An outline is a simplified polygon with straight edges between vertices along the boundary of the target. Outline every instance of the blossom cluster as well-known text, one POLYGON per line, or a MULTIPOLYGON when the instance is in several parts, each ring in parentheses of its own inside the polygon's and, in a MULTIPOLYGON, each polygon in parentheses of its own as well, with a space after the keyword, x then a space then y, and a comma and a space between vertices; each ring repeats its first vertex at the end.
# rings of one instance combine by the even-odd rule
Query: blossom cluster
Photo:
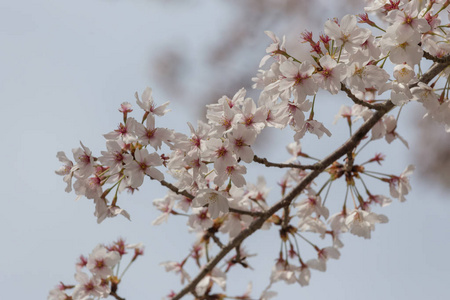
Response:
POLYGON ((76 264, 76 272, 74 277, 77 282, 77 285, 67 285, 62 282, 49 292, 48 300, 81 300, 107 298, 111 295, 117 296, 117 291, 120 281, 128 267, 127 266, 119 277, 119 264, 123 256, 127 254, 127 250, 132 249, 134 253, 130 261, 129 266, 140 256, 143 255, 143 246, 140 244, 125 244, 124 240, 120 239, 109 246, 98 245, 93 249, 90 255, 86 257, 81 255, 76 264), (72 290, 69 296, 69 290, 72 290))
MULTIPOLYGON (((169 113, 168 102, 157 107, 150 88, 146 88, 141 96, 135 95, 143 117, 132 118, 132 105, 124 101, 119 110, 124 118, 117 129, 105 134, 107 150, 97 157, 84 145, 73 150, 74 162, 61 151, 56 155, 64 165, 56 173, 65 177, 67 193, 74 189, 77 196, 92 199, 95 204, 95 215, 99 223, 107 218, 122 215, 130 219, 129 214, 117 205, 119 194, 125 190, 135 192, 147 177, 170 189, 165 197, 154 200, 154 205, 162 213, 152 224, 160 225, 172 216, 186 216, 188 230, 197 234, 198 238, 186 256, 180 261, 167 261, 162 264, 167 271, 179 274, 182 284, 188 281, 188 291, 198 298, 219 297, 214 291, 215 285, 225 291, 227 272, 236 266, 249 267, 247 260, 251 256, 240 243, 256 229, 278 228, 282 247, 276 258, 269 284, 259 299, 268 299, 276 294, 270 287, 278 281, 308 285, 312 269, 325 272, 329 259, 338 259, 343 244, 340 238, 344 232, 369 239, 377 223, 388 223, 387 216, 372 211, 375 206, 385 207, 392 202, 391 197, 403 202, 411 189, 409 178, 415 168, 411 164, 398 176, 370 170, 370 165, 381 164, 386 156, 377 152, 369 160, 361 161, 359 154, 368 144, 384 138, 388 143, 398 139, 408 147, 408 143, 397 131, 401 107, 413 102, 420 102, 426 109, 425 116, 443 123, 446 131, 450 131, 450 102, 448 95, 449 36, 447 32, 448 24, 441 24, 447 16, 442 16, 450 2, 442 0, 369 0, 365 15, 345 15, 341 20, 327 20, 324 31, 316 41, 310 31, 301 34, 306 47, 287 49, 285 40, 269 31, 265 32, 272 41, 260 63, 260 68, 271 62, 269 69, 260 69, 254 79, 254 88, 262 90, 256 102, 242 88, 232 97, 224 96, 215 103, 207 105, 206 122, 199 121, 196 127, 188 122, 190 133, 186 134, 157 126, 157 118, 169 113), (319 139, 333 134, 318 117, 317 104, 324 92, 334 95, 342 91, 354 104, 343 104, 334 121, 346 119, 351 138, 343 143, 347 150, 336 149, 332 160, 315 158, 303 151, 301 141, 306 134, 315 134, 319 139), (256 155, 253 145, 265 127, 292 130, 293 137, 286 148, 290 156, 284 163, 274 163, 256 155), (246 181, 247 168, 250 163, 286 169, 279 181, 281 201, 271 202, 265 178, 259 176, 257 184, 246 181), (334 211, 330 214, 329 193, 332 183, 340 181, 347 190, 342 197, 333 195, 334 211), (215 245, 221 258, 236 248, 236 255, 225 259, 227 264, 220 268, 211 255, 215 245), (390 197, 370 191, 374 180, 388 185, 390 197), (318 255, 312 259, 301 258, 299 240, 318 255), (193 279, 185 268, 188 261, 193 261, 201 274, 193 279), (321 247, 309 237, 329 238, 329 243, 321 247), (428 72, 424 72, 423 56, 434 62, 428 72), (374 13, 386 26, 378 26, 367 13, 374 13), (364 122, 354 134, 352 129, 359 120, 364 122), (229 240, 227 249, 221 240, 225 235, 229 240), (311 165, 300 164, 300 159, 313 161, 311 165), (317 178, 324 173, 323 185, 317 178), (398 108, 397 116, 388 113, 398 108), (164 180, 169 174, 173 183, 164 180), (441 89, 441 78, 446 82, 441 89)), ((172 292, 168 297, 178 299, 184 295, 172 292)), ((87 282, 86 276, 77 274, 79 282, 87 282)), ((99 291, 98 296, 106 295, 108 291, 99 291)), ((249 297, 250 289, 240 299, 249 297)))

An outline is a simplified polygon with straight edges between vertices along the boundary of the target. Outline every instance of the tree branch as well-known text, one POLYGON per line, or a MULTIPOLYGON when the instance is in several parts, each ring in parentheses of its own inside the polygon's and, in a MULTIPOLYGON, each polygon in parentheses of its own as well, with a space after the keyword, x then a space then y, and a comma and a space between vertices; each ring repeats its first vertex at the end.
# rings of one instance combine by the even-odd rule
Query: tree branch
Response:
POLYGON ((209 235, 218 246, 222 249, 224 248, 224 245, 223 244, 218 237, 214 234, 211 234, 209 235))
POLYGON ((356 104, 367 107, 371 109, 373 109, 377 110, 381 109, 383 104, 372 104, 365 101, 361 100, 354 95, 348 87, 346 87, 342 82, 341 84, 341 90, 345 92, 350 99, 356 104))
MULTIPOLYGON (((262 226, 267 219, 282 208, 287 206, 317 177, 321 174, 323 170, 341 157, 349 152, 356 147, 374 125, 388 112, 395 106, 392 102, 388 100, 379 106, 379 108, 348 140, 327 157, 314 165, 315 169, 304 177, 284 198, 272 206, 259 217, 252 222, 249 227, 243 230, 220 251, 213 259, 209 261, 198 275, 176 295, 171 300, 177 300, 195 289, 196 285, 233 249, 262 226)), ((443 70, 450 64, 450 60, 444 63, 435 65, 420 78, 420 82, 428 83, 433 78, 443 70)), ((417 84, 408 86, 411 88, 417 84)))
POLYGON ((111 296, 118 300, 125 300, 125 298, 123 298, 118 295, 117 294, 115 291, 111 291, 110 293, 110 297, 111 296))
POLYGON ((219 248, 224 248, 224 246, 222 242, 220 240, 215 234, 216 232, 217 234, 218 228, 214 226, 208 229, 207 229, 205 234, 206 238, 212 238, 215 243, 216 243, 219 248))
POLYGON ((251 211, 247 211, 239 209, 229 207, 229 212, 245 215, 247 215, 255 217, 259 217, 263 215, 263 213, 261 212, 251 211))
POLYGON ((311 165, 302 165, 289 163, 289 164, 280 163, 276 163, 270 162, 265 158, 261 158, 255 155, 253 159, 253 161, 257 162, 258 163, 263 164, 268 167, 288 168, 295 168, 305 170, 309 169, 313 170, 317 168, 318 168, 317 164, 311 165))
MULTIPOLYGON (((194 199, 195 197, 191 194, 184 190, 180 191, 177 187, 170 183, 164 180, 160 180, 162 181, 159 181, 162 185, 166 187, 172 191, 177 194, 182 195, 190 199, 194 199)), ((245 215, 249 215, 255 217, 261 216, 262 214, 261 212, 257 212, 249 211, 233 208, 230 207, 229 210, 230 212, 245 215)))
POLYGON ((447 55, 443 57, 438 57, 434 56, 429 53, 425 51, 423 51, 423 57, 429 60, 431 60, 437 63, 446 63, 450 61, 450 55, 447 55))
POLYGON ((182 191, 180 191, 177 187, 170 183, 165 181, 166 180, 162 180, 158 182, 162 183, 160 184, 166 187, 172 191, 177 194, 182 195, 190 199, 194 199, 195 197, 191 194, 184 190, 182 191))

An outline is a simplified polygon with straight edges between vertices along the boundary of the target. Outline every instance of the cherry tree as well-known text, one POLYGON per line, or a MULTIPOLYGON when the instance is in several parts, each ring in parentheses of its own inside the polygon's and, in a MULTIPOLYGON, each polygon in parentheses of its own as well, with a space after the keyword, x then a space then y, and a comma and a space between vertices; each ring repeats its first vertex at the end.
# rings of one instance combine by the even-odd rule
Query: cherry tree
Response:
MULTIPOLYGON (((449 0, 368 0, 365 13, 329 20, 324 24, 323 33, 317 38, 309 31, 302 32, 302 39, 307 48, 287 49, 284 38, 266 30, 270 43, 253 80, 255 89, 261 90, 257 101, 247 96, 246 89, 240 89, 232 96, 222 96, 217 102, 206 106, 206 122, 189 123, 185 133, 158 126, 158 120, 170 112, 169 103, 158 104, 149 87, 135 94, 137 108, 125 101, 118 109, 123 118, 117 129, 105 134, 106 148, 98 157, 84 144, 73 150, 73 161, 62 151, 56 155, 63 165, 56 173, 63 176, 66 191, 92 200, 98 224, 117 215, 131 219, 119 197, 125 191, 136 193, 147 180, 157 182, 168 190, 164 198, 154 200, 154 207, 162 213, 152 224, 160 225, 174 217, 187 217, 187 231, 195 234, 194 241, 185 255, 161 263, 165 270, 179 276, 182 286, 168 295, 166 299, 180 299, 189 294, 198 299, 269 299, 276 296, 276 282, 281 281, 291 284, 308 285, 315 271, 325 271, 330 259, 339 259, 343 246, 341 236, 346 233, 369 239, 378 224, 389 222, 385 215, 374 212, 376 206, 385 207, 395 199, 403 203, 411 190, 409 179, 415 168, 412 164, 394 174, 383 173, 382 166, 385 156, 375 149, 374 141, 383 139, 389 144, 397 140, 409 147, 407 142, 397 130, 402 110, 412 102, 420 102, 426 110, 424 117, 441 124, 445 131, 450 132, 450 106, 448 80, 450 60, 447 27, 449 0), (267 288, 254 297, 250 288, 242 295, 228 295, 226 289, 229 269, 249 267, 253 253, 246 251, 247 239, 258 230, 278 230, 280 246, 267 288), (318 158, 302 150, 302 138, 311 134, 325 140, 334 133, 321 119, 317 103, 324 97, 344 93, 348 98, 337 113, 335 121, 345 119, 350 136, 323 158, 318 158), (286 146, 287 160, 279 163, 258 155, 253 147, 259 136, 268 127, 291 132, 291 137, 286 146), (270 188, 264 178, 272 174, 272 167, 284 171, 279 179, 280 195, 269 198, 270 188), (247 170, 255 165, 263 165, 267 170, 254 182, 249 181, 247 170), (343 185, 345 193, 329 197, 333 185, 343 185), (371 152, 371 159, 361 159, 361 151, 371 152), (386 187, 380 191, 379 183, 386 187)), ((60 284, 50 292, 48 299, 92 299, 112 297, 124 300, 118 291, 122 276, 143 252, 141 244, 127 244, 120 239, 110 245, 98 245, 87 257, 82 255, 76 265, 75 284, 60 284), (132 254, 128 266, 119 272, 120 263, 129 250, 132 254)))

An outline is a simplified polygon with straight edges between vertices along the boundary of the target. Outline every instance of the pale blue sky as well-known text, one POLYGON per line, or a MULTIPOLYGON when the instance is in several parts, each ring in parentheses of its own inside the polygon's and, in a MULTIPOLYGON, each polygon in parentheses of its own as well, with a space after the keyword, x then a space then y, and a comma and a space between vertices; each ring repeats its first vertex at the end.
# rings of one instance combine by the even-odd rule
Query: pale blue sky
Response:
MULTIPOLYGON (((186 232, 185 219, 171 218, 170 223, 157 227, 151 226, 151 221, 158 215, 151 203, 154 198, 162 197, 166 191, 151 181, 134 196, 125 196, 122 205, 132 215, 132 223, 123 218, 115 218, 98 225, 93 215, 94 208, 90 200, 82 199, 75 203, 75 195, 64 193, 65 184, 54 172, 60 165, 55 156, 57 151, 65 151, 70 158, 72 148, 78 147, 80 140, 97 154, 104 149, 103 134, 115 128, 120 118, 117 108, 122 101, 134 102, 133 93, 151 85, 157 102, 171 101, 172 112, 162 120, 160 125, 188 133, 187 121, 195 123, 199 107, 183 98, 169 100, 167 92, 152 83, 152 57, 169 46, 186 48, 186 56, 195 54, 215 39, 232 12, 223 2, 191 1, 181 4, 176 1, 108 1, 104 0, 56 1, 0 1, 0 97, 2 105, 2 124, 5 132, 0 153, 4 158, 1 179, 0 233, 3 239, 0 254, 0 299, 46 299, 49 290, 60 281, 74 283, 75 260, 81 254, 87 254, 99 243, 108 243, 121 235, 131 243, 142 242, 146 245, 145 255, 129 272, 120 286, 120 295, 128 299, 159 299, 173 290, 180 290, 179 278, 167 273, 158 264, 163 261, 181 259, 195 238, 186 232)), ((330 262, 326 273, 313 272, 310 287, 274 285, 279 294, 278 299, 447 299, 450 274, 450 202, 446 193, 416 177, 412 178, 413 190, 406 203, 397 203, 378 211, 389 217, 390 223, 378 226, 370 241, 345 235, 341 259, 330 262)), ((258 256, 249 260, 255 271, 246 270, 230 274, 228 289, 234 296, 243 293, 249 279, 254 283, 253 297, 257 297, 267 284, 279 245, 276 233, 260 232, 250 239, 246 247, 250 253, 258 252, 258 256)), ((329 140, 307 139, 305 149, 320 156, 336 145, 341 127, 332 127, 332 118, 341 104, 324 93, 324 104, 331 108, 321 115, 335 135, 329 140)), ((388 172, 399 174, 413 159, 399 142, 382 149, 388 156, 388 172)), ((291 133, 274 136, 260 152, 277 160, 286 160, 284 149, 273 149, 270 145, 285 144, 291 133)), ((199 89, 210 83, 200 67, 185 75, 187 84, 199 89)), ((420 145, 407 121, 399 129, 413 148, 420 145)), ((268 40, 254 50, 256 55, 263 57, 268 40)), ((276 199, 278 188, 273 186, 272 201, 276 199)), ((415 114, 407 114, 406 121, 415 114)), ((253 179, 258 171, 252 171, 253 179)), ((389 193, 384 186, 382 192, 389 193)))

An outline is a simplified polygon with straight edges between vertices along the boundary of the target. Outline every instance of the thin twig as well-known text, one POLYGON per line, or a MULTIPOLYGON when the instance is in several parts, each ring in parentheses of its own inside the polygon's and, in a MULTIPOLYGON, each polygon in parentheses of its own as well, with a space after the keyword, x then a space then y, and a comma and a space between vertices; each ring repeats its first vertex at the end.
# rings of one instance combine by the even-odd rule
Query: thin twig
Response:
POLYGON ((111 297, 112 295, 115 299, 120 300, 125 300, 125 298, 123 298, 118 295, 117 294, 115 291, 111 291, 110 294, 111 297))
MULTIPOLYGON (((191 194, 184 190, 180 191, 177 187, 172 184, 165 181, 166 180, 163 180, 159 181, 162 185, 166 187, 172 191, 177 194, 182 195, 190 199, 194 199, 195 197, 191 194)), ((230 207, 229 210, 231 212, 244 215, 249 215, 255 217, 261 216, 262 214, 261 212, 257 212, 249 211, 233 208, 230 207)))
POLYGON ((367 107, 371 109, 373 109, 377 110, 382 109, 382 105, 384 104, 372 104, 365 101, 361 100, 354 95, 349 88, 347 88, 342 82, 341 85, 341 90, 345 92, 350 99, 356 104, 367 107))
POLYGON ((263 215, 263 213, 262 212, 250 211, 243 210, 234 208, 231 208, 230 206, 229 211, 230 212, 245 215, 247 215, 255 217, 259 217, 263 215))
POLYGON ((218 246, 222 249, 224 248, 224 245, 220 240, 215 234, 211 234, 209 235, 218 246))
POLYGON ((175 186, 173 184, 169 183, 164 180, 162 180, 158 182, 162 183, 160 184, 166 187, 172 191, 177 194, 182 195, 190 199, 194 199, 195 197, 191 194, 186 191, 185 190, 181 191, 175 186))
POLYGON ((206 231, 206 237, 211 237, 213 240, 221 249, 225 247, 224 246, 222 242, 221 243, 220 239, 214 234, 217 233, 217 228, 214 226, 210 228, 206 231))
MULTIPOLYGON (((316 164, 317 168, 308 174, 282 199, 272 206, 259 217, 254 220, 247 228, 243 230, 233 239, 211 260, 205 266, 200 273, 176 295, 171 300, 178 300, 188 293, 193 291, 199 282, 233 249, 256 231, 261 228, 265 221, 271 217, 275 213, 279 210, 287 206, 317 177, 321 174, 324 169, 347 153, 353 150, 379 120, 395 106, 390 100, 380 105, 380 109, 375 112, 348 140, 328 156, 316 164)), ((420 78, 420 82, 428 83, 433 78, 447 67, 450 63, 450 61, 445 63, 437 64, 432 67, 420 78)), ((410 85, 409 88, 411 88, 415 85, 410 85)))
POLYGON ((288 164, 280 163, 276 163, 270 162, 265 158, 261 158, 255 155, 253 159, 253 161, 257 162, 258 163, 263 164, 268 167, 288 168, 295 168, 305 170, 309 169, 312 170, 319 168, 320 167, 316 164, 312 165, 302 165, 290 163, 288 164))

